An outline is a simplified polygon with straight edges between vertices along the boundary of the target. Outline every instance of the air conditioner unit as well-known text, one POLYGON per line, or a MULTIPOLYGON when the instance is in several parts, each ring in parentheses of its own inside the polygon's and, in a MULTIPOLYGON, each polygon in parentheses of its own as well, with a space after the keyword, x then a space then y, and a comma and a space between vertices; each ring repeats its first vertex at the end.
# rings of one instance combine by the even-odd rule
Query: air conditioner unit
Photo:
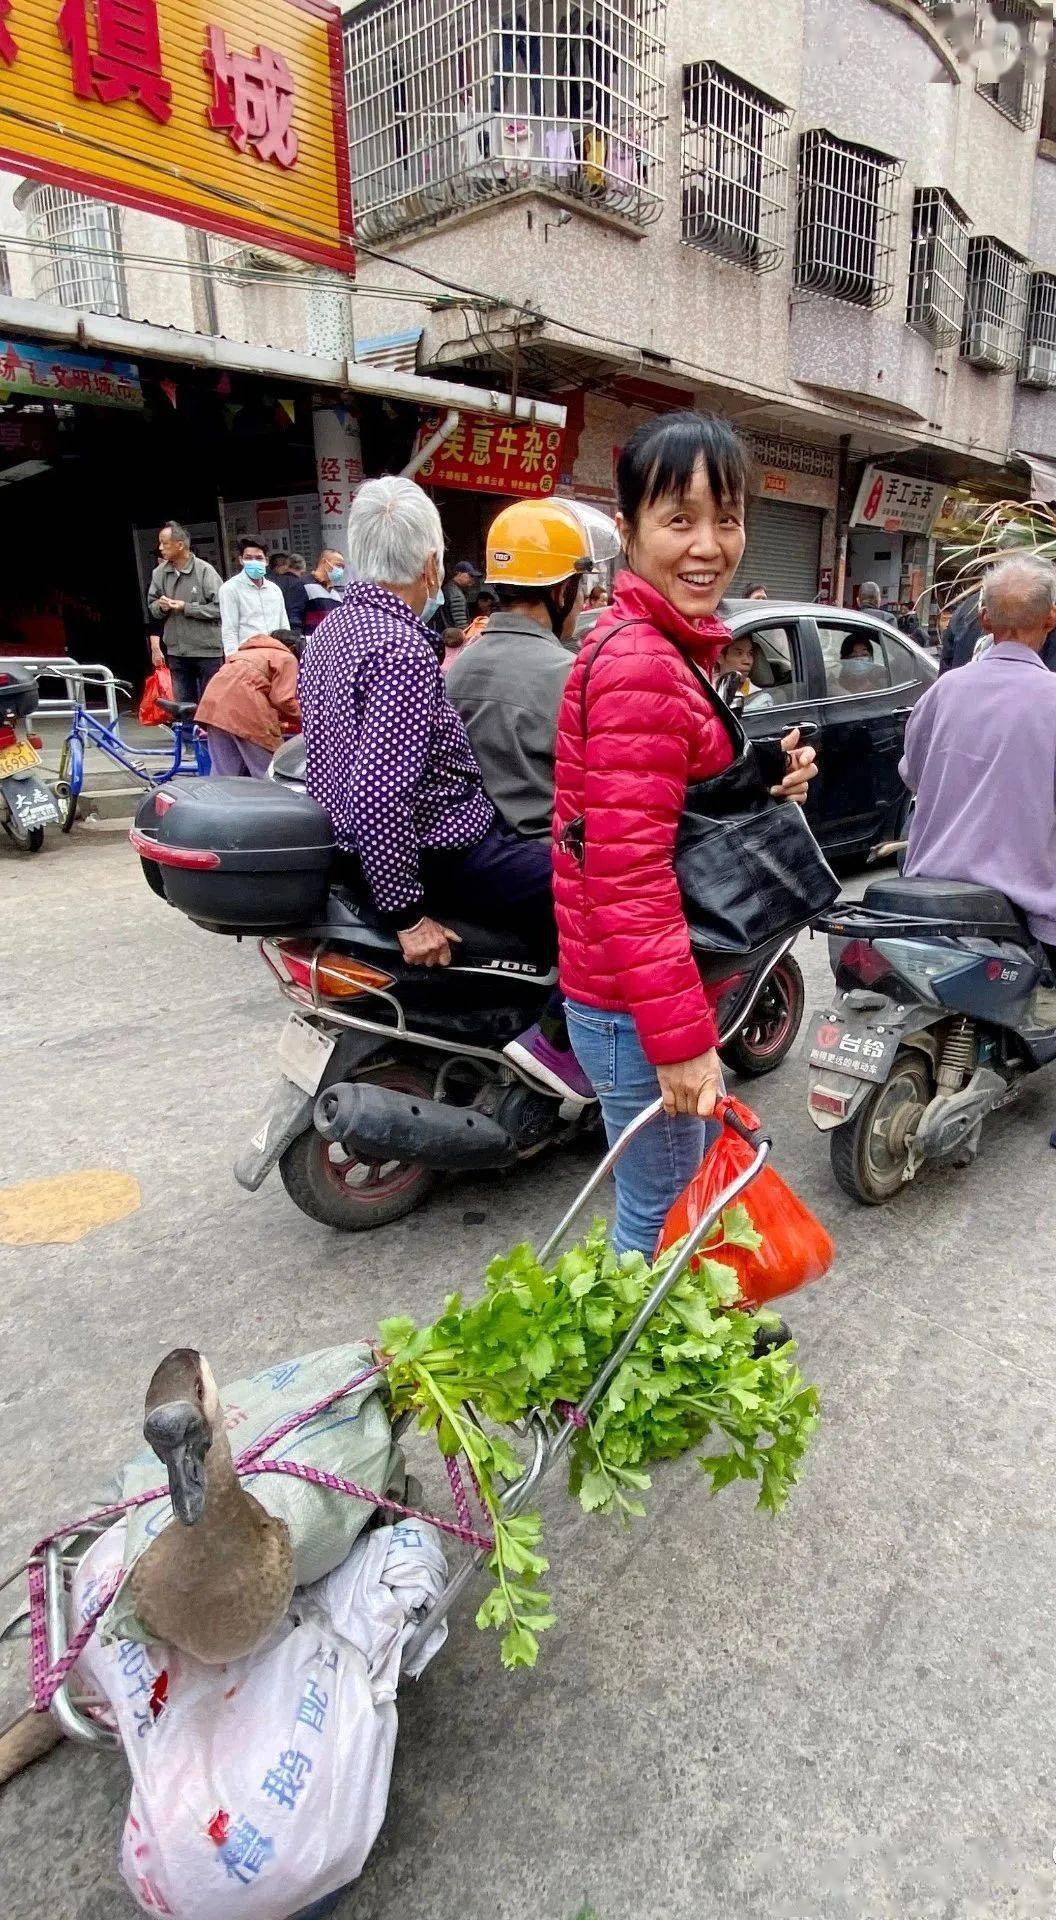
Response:
POLYGON ((997 323, 989 321, 974 321, 970 327, 964 354, 969 363, 980 368, 998 371, 1007 369, 1009 357, 1004 329, 997 323))
POLYGON ((1056 388, 1056 346, 1027 345, 1019 377, 1021 385, 1042 388, 1056 388))

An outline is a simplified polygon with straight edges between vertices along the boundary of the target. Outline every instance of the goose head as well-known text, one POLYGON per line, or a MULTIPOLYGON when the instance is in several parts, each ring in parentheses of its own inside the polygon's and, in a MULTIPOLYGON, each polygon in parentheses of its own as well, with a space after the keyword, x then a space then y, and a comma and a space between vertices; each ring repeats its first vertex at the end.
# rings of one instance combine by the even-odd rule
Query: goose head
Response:
POLYGON ((220 1415, 220 1403, 215 1381, 207 1361, 194 1349, 173 1349, 157 1367, 146 1393, 143 1430, 146 1440, 166 1468, 174 1516, 185 1526, 194 1526, 201 1519, 206 1499, 206 1455, 213 1442, 214 1426, 220 1415))

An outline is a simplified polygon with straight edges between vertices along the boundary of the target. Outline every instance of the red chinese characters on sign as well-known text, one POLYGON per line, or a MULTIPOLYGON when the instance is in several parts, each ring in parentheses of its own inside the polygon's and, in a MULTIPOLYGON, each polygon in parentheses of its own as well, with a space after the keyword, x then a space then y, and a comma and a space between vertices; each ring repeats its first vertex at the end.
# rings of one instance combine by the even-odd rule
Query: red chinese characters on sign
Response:
POLYGON ((18 48, 6 24, 6 20, 11 11, 11 0, 0 0, 0 58, 9 64, 13 63, 17 56, 18 48))
POLYGON ((250 144, 262 160, 272 159, 282 168, 291 168, 298 158, 299 138, 292 124, 294 81, 284 57, 260 43, 251 57, 229 49, 223 28, 210 25, 202 63, 213 78, 214 99, 207 111, 208 124, 215 130, 226 132, 233 146, 241 153, 250 144))
MULTIPOLYGON (((458 425, 418 472, 417 479, 430 486, 472 489, 508 495, 535 497, 553 495, 559 477, 564 430, 470 414, 461 416, 458 425)), ((433 429, 427 425, 420 430, 419 445, 433 429)))
POLYGON ((97 98, 106 105, 122 99, 136 99, 162 125, 172 117, 172 87, 164 77, 156 0, 65 0, 58 17, 59 38, 70 54, 74 92, 81 98, 97 98))

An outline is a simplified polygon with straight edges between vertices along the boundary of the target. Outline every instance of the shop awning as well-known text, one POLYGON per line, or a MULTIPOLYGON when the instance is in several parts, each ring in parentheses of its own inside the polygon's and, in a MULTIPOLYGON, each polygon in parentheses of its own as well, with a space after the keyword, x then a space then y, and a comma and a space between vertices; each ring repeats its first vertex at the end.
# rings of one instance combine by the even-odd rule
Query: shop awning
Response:
POLYGON ((1011 456, 1013 460, 1026 466, 1031 476, 1031 499, 1047 504, 1056 504, 1056 462, 1052 459, 1045 459, 1035 454, 1016 450, 1011 456))
POLYGON ((360 393, 399 400, 417 407, 468 410, 563 428, 567 412, 562 404, 522 397, 515 400, 499 390, 457 383, 348 359, 301 353, 63 308, 36 301, 0 295, 0 333, 13 333, 107 355, 182 364, 224 372, 261 374, 285 381, 297 381, 339 393, 360 393))

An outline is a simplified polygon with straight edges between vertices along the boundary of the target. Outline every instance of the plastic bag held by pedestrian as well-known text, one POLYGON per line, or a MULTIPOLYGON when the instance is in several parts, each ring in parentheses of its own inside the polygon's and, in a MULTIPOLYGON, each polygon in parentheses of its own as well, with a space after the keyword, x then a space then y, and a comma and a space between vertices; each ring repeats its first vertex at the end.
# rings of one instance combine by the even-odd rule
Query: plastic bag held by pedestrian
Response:
MULTIPOLYGON (((396 1694, 403 1648, 421 1611, 438 1596, 447 1574, 437 1530, 418 1520, 365 1533, 337 1572, 298 1595, 270 1645, 224 1667, 206 1666, 170 1648, 90 1640, 77 1665, 75 1680, 109 1703, 131 1771, 132 1787, 121 1847, 121 1873, 142 1911, 179 1920, 286 1920, 353 1881, 361 1872, 385 1815, 397 1729, 396 1694)), ((120 1569, 125 1549, 124 1520, 94 1542, 73 1577, 72 1618, 86 1619, 102 1584, 120 1569)), ((412 1670, 419 1673, 447 1637, 444 1624, 431 1633, 412 1670)))
MULTIPOLYGON (((766 1165, 739 1199, 762 1243, 757 1250, 726 1245, 722 1248, 721 1263, 735 1269, 745 1302, 758 1306, 823 1276, 831 1266, 836 1250, 826 1230, 770 1165, 766 1165)), ((723 1126, 704 1156, 699 1169, 668 1213, 658 1252, 685 1238, 720 1195, 754 1159, 754 1149, 729 1126, 723 1126)), ((718 1118, 728 1109, 749 1129, 756 1130, 761 1122, 751 1110, 733 1097, 726 1097, 715 1109, 718 1118)))
POLYGON ((173 692, 171 670, 163 665, 151 673, 145 681, 138 713, 139 722, 147 727, 171 723, 171 716, 164 712, 158 703, 162 700, 173 701, 173 692))

